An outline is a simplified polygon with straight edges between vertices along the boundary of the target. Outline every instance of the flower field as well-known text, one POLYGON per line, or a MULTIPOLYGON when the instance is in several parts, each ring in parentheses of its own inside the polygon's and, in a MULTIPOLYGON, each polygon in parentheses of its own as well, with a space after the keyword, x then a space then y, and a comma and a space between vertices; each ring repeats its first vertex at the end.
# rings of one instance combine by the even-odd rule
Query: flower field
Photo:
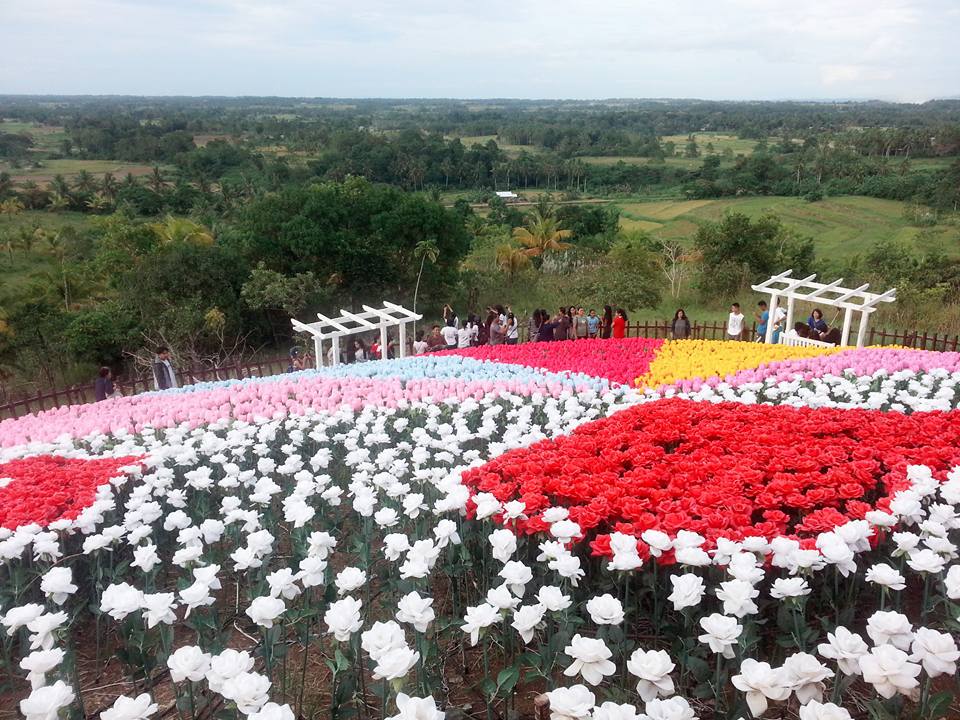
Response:
POLYGON ((554 720, 680 720, 763 717, 809 720, 958 717, 960 474, 960 355, 883 349, 821 351, 749 344, 627 339, 500 346, 184 388, 56 410, 0 423, 0 624, 3 693, 27 720, 102 716, 103 720, 358 718, 516 718, 547 712, 554 720))

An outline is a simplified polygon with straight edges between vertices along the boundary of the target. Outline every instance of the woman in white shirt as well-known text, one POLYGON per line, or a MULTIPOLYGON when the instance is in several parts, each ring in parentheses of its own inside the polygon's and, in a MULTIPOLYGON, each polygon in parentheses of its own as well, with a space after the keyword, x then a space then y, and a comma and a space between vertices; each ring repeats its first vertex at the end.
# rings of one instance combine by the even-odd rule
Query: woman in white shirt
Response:
POLYGON ((441 329, 441 334, 448 350, 457 348, 458 342, 458 330, 454 325, 452 319, 448 320, 448 324, 441 329))
POLYGON ((476 329, 469 322, 459 329, 457 333, 457 349, 470 348, 476 333, 476 329))
POLYGON ((429 348, 428 344, 424 339, 424 330, 419 330, 416 335, 416 338, 412 344, 413 354, 418 355, 425 354, 429 348))

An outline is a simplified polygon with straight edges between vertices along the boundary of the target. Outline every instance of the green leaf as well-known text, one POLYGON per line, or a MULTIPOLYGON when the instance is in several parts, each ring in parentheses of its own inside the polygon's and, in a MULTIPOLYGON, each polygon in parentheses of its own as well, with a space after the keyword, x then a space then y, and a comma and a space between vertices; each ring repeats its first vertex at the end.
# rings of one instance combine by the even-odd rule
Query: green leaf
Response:
POLYGON ((515 666, 511 666, 500 671, 497 677, 497 683, 496 694, 506 697, 516 685, 520 677, 519 667, 515 666))
POLYGON ((698 681, 703 681, 710 677, 711 671, 710 665, 701 658, 691 656, 686 659, 685 665, 698 681))
POLYGON ((929 703, 929 716, 930 720, 938 720, 947 716, 954 698, 953 694, 947 690, 936 694, 931 697, 929 703))

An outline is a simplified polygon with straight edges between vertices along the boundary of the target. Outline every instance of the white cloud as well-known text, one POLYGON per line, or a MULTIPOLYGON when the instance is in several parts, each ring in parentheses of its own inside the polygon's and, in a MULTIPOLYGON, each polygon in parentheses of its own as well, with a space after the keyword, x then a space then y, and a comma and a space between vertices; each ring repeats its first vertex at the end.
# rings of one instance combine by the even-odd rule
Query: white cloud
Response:
POLYGON ((953 0, 733 0, 657 2, 650 0, 489 0, 483 4, 461 0, 181 0, 0 0, 0 42, 9 61, 0 65, 0 92, 65 92, 159 94, 259 94, 327 96, 686 97, 720 98, 909 97, 956 95, 960 90, 959 16, 953 0))

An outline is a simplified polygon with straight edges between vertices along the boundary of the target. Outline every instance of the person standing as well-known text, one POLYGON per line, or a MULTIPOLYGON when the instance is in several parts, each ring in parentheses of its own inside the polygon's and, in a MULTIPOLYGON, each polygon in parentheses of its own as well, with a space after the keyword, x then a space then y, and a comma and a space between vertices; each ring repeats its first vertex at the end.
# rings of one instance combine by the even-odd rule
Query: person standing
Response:
POLYGON ((576 339, 587 339, 589 332, 587 318, 587 316, 583 307, 578 307, 574 319, 574 333, 576 339))
POLYGON ((453 326, 458 330, 460 326, 460 322, 458 317, 450 304, 445 304, 442 313, 444 325, 450 324, 452 320, 453 326))
POLYGON ((170 353, 168 348, 160 346, 153 361, 154 388, 157 390, 164 390, 178 387, 178 384, 175 371, 170 361, 170 353))
POLYGON ((741 341, 744 328, 744 316, 741 311, 740 304, 735 302, 731 306, 726 328, 727 340, 741 341))
POLYGON ((612 323, 612 337, 615 339, 621 339, 625 338, 625 334, 628 318, 624 309, 618 308, 612 323))
MULTIPOLYGON (((589 315, 586 319, 587 323, 587 334, 588 338, 593 339, 597 338, 602 329, 602 325, 601 318, 597 316, 595 310, 591 309, 589 315)), ((609 332, 606 336, 609 337, 609 332)))
POLYGON ((471 314, 466 322, 457 332, 457 348, 462 349, 471 347, 476 339, 478 328, 471 314))
POLYGON ((511 311, 507 315, 506 324, 505 343, 508 345, 516 345, 519 340, 519 324, 515 316, 511 311))
MULTIPOLYGON (((608 339, 611 337, 613 321, 614 317, 612 309, 610 305, 605 305, 600 330, 600 337, 603 339, 608 339)), ((593 311, 591 311, 591 315, 594 315, 593 311)))
POLYGON ((757 336, 755 341, 761 343, 765 342, 767 326, 768 325, 769 317, 768 307, 766 301, 758 301, 758 309, 755 315, 756 323, 757 321, 756 330, 757 336))
POLYGON ((538 341, 538 337, 540 326, 544 320, 543 320, 540 309, 534 309, 528 322, 528 342, 534 342, 538 341))
POLYGON ((289 352, 289 361, 287 369, 288 373, 300 371, 305 368, 304 361, 299 347, 292 347, 289 352))
POLYGON ((506 336, 507 329, 505 321, 501 321, 499 315, 494 314, 490 321, 489 330, 489 345, 497 345, 504 344, 506 336))
POLYGON ((691 336, 691 324, 684 311, 681 307, 676 312, 671 324, 671 335, 674 340, 687 339, 691 336))
POLYGON ((776 309, 773 320, 774 325, 773 327, 772 344, 779 344, 780 340, 780 336, 783 331, 787 314, 786 310, 783 308, 778 306, 776 309))
POLYGON ((95 381, 95 402, 102 401, 114 396, 115 390, 112 373, 109 367, 103 366, 98 372, 98 376, 95 381))
POLYGON ((441 334, 448 350, 456 349, 458 344, 458 332, 453 316, 447 319, 446 324, 441 331, 441 334))
POLYGON ((541 309, 541 315, 542 321, 538 329, 538 341, 553 341, 555 338, 555 330, 558 324, 555 319, 551 319, 545 309, 541 309))
POLYGON ((554 331, 554 338, 557 340, 565 340, 569 339, 572 326, 572 321, 568 313, 568 309, 564 307, 560 307, 556 318, 557 326, 554 331))
POLYGON ((354 355, 354 361, 358 363, 366 362, 370 359, 368 351, 362 339, 356 338, 353 345, 354 355))

